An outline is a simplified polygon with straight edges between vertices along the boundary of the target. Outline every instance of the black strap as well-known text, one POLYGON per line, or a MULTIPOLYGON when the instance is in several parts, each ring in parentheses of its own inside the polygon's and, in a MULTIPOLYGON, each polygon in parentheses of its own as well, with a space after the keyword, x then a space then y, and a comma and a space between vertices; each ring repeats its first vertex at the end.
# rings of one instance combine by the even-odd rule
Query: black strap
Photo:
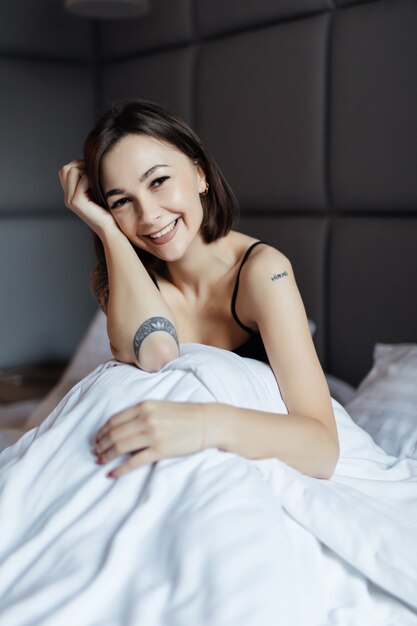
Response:
POLYGON ((149 272, 151 278, 158 289, 159 290, 160 290, 155 276, 154 274, 149 272))
POLYGON ((235 309, 235 307, 239 285, 240 273, 244 264, 245 263, 254 247, 261 243, 266 243, 262 241, 257 241, 252 244, 249 247, 246 251, 239 268, 232 297, 231 306, 231 311, 234 318, 239 325, 246 331, 252 335, 256 332, 243 324, 238 318, 235 309))

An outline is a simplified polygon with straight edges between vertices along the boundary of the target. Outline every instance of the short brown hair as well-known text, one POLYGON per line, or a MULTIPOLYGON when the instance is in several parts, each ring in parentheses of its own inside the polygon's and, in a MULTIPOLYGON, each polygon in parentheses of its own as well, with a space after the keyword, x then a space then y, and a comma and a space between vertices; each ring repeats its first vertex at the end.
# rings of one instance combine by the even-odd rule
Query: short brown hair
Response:
MULTIPOLYGON (((149 100, 135 99, 116 102, 98 121, 87 137, 84 144, 84 158, 90 185, 91 200, 107 209, 101 182, 101 165, 104 155, 108 153, 120 139, 130 134, 145 134, 175 147, 199 165, 204 172, 209 186, 207 195, 202 196, 203 218, 201 232, 206 244, 224 236, 230 231, 239 211, 237 199, 218 166, 195 132, 180 118, 163 106, 149 100)), ((108 276, 103 245, 97 234, 93 236, 98 263, 91 275, 91 285, 98 304, 106 311, 108 295, 108 276)), ((165 262, 132 244, 137 254, 150 274, 154 271, 165 275, 165 262)))

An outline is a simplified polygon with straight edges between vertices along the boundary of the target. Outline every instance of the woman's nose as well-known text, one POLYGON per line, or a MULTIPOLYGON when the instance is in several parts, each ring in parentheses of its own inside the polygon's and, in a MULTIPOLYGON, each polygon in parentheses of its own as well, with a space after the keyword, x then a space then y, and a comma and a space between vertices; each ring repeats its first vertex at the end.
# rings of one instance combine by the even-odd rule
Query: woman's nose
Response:
POLYGON ((138 224, 143 228, 150 228, 156 224, 158 224, 161 217, 161 209, 155 202, 142 200, 141 202, 137 204, 136 211, 136 219, 138 224))

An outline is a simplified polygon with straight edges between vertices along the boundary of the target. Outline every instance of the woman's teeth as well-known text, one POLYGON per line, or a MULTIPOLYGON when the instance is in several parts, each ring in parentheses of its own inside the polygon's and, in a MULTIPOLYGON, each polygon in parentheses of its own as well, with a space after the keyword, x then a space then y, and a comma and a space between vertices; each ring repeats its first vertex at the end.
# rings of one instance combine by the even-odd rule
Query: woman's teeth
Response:
POLYGON ((155 239, 161 237, 171 231, 175 226, 177 222, 178 217, 176 220, 162 230, 152 235, 148 235, 151 239, 155 239))

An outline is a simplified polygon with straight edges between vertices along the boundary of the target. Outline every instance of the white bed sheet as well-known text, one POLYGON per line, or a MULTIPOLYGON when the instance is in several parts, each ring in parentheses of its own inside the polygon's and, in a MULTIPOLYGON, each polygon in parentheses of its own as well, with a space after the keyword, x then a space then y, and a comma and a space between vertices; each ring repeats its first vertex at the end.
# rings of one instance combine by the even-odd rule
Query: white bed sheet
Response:
POLYGON ((147 397, 178 401, 221 402, 268 411, 287 412, 272 372, 268 365, 223 350, 196 344, 182 344, 180 357, 153 375, 113 360, 101 365, 75 386, 41 425, 25 434, 15 445, 0 453, 0 622, 10 625, 119 625, 174 626, 188 624, 219 626, 288 626, 417 625, 417 462, 410 459, 397 460, 383 452, 364 431, 355 425, 341 405, 333 400, 341 443, 341 458, 331 481, 309 478, 276 459, 252 460, 214 449, 183 457, 162 460, 112 482, 104 474, 123 459, 115 460, 104 468, 96 465, 90 450, 90 438, 112 414, 147 397))

